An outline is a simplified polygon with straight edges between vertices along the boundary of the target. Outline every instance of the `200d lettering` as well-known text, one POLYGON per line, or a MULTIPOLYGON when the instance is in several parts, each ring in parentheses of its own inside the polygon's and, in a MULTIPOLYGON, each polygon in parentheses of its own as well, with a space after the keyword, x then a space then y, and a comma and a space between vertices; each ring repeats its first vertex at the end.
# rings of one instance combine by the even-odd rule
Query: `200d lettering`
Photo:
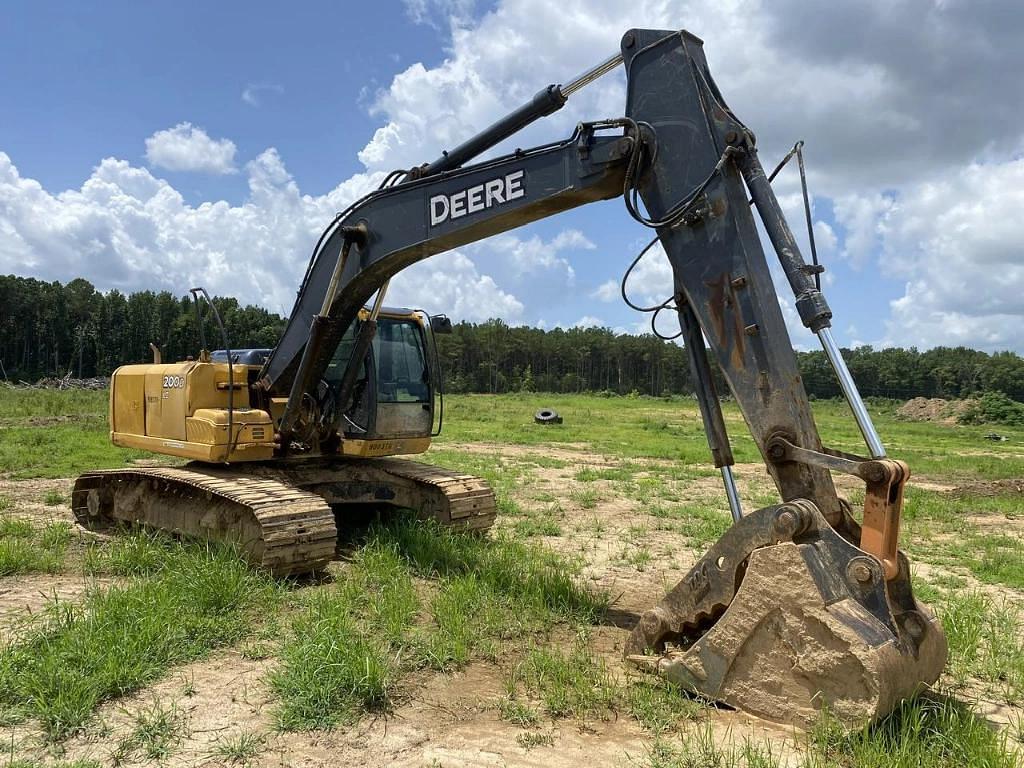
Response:
POLYGON ((506 203, 524 196, 525 192, 523 184, 524 171, 520 170, 447 195, 443 194, 432 196, 429 201, 430 225, 433 226, 506 203))

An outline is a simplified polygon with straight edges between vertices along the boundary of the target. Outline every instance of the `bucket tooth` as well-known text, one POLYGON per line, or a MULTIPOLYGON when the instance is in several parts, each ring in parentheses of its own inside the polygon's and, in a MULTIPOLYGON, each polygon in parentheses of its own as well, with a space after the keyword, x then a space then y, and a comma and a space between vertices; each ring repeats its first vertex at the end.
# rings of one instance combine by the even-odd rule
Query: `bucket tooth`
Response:
POLYGON ((946 638, 933 614, 911 596, 907 558, 900 556, 900 575, 887 583, 880 564, 834 532, 814 505, 802 500, 756 511, 741 520, 720 539, 658 606, 644 614, 626 644, 626 658, 702 695, 769 720, 809 727, 824 709, 848 728, 856 728, 893 710, 899 702, 937 680, 947 656, 946 638))

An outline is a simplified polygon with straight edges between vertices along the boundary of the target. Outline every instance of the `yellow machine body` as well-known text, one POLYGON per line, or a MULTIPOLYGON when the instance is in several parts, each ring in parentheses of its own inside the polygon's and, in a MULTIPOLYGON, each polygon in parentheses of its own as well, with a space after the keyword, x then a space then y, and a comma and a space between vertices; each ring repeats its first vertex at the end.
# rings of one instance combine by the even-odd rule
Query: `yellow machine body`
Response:
POLYGON ((270 459, 274 451, 274 428, 269 412, 250 407, 247 385, 249 366, 235 364, 233 368, 234 392, 230 418, 228 406, 229 388, 227 363, 190 361, 181 363, 128 365, 118 368, 113 374, 110 392, 111 440, 116 445, 214 463, 270 459))
MULTIPOLYGON (((113 374, 110 391, 111 440, 115 445, 211 463, 227 463, 270 460, 275 454, 275 432, 286 405, 286 398, 271 398, 268 411, 252 407, 249 394, 250 373, 254 376, 261 366, 236 363, 233 367, 234 394, 229 416, 229 379, 227 362, 202 360, 171 363, 134 364, 120 367, 113 374)), ((365 365, 367 399, 371 404, 364 415, 368 420, 366 432, 344 433, 337 452, 345 456, 369 458, 423 453, 430 447, 433 418, 433 394, 412 368, 433 382, 427 354, 427 327, 422 314, 408 309, 381 312, 381 333, 365 365), (417 386, 423 393, 413 394, 417 386)), ((351 346, 342 343, 326 375, 327 382, 340 382, 351 346)))

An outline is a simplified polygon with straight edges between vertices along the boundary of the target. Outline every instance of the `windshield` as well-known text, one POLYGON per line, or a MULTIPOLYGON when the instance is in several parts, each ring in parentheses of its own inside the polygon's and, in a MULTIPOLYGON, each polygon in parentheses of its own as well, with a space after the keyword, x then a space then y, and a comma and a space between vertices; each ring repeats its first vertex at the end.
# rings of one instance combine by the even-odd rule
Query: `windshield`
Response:
POLYGON ((413 320, 380 320, 373 343, 374 356, 377 367, 378 403, 406 402, 425 403, 430 400, 426 362, 423 345, 423 335, 419 324, 413 320))
MULTIPOLYGON (((430 401, 429 382, 422 330, 415 320, 380 318, 373 342, 373 356, 376 363, 377 397, 379 403, 406 402, 425 403, 430 401)), ((351 325, 341 340, 323 377, 332 386, 337 387, 341 381, 353 349, 358 322, 351 325)), ((357 379, 357 393, 365 386, 365 364, 357 379)))

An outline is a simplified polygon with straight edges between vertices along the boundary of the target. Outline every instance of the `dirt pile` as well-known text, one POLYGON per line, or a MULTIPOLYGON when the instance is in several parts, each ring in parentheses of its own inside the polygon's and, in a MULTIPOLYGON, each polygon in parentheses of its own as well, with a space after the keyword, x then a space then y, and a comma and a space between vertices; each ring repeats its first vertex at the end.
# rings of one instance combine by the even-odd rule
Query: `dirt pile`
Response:
POLYGON ((897 411, 899 418, 909 421, 928 422, 947 424, 957 424, 959 418, 970 406, 971 400, 948 400, 940 398, 932 398, 916 397, 903 404, 897 411))

